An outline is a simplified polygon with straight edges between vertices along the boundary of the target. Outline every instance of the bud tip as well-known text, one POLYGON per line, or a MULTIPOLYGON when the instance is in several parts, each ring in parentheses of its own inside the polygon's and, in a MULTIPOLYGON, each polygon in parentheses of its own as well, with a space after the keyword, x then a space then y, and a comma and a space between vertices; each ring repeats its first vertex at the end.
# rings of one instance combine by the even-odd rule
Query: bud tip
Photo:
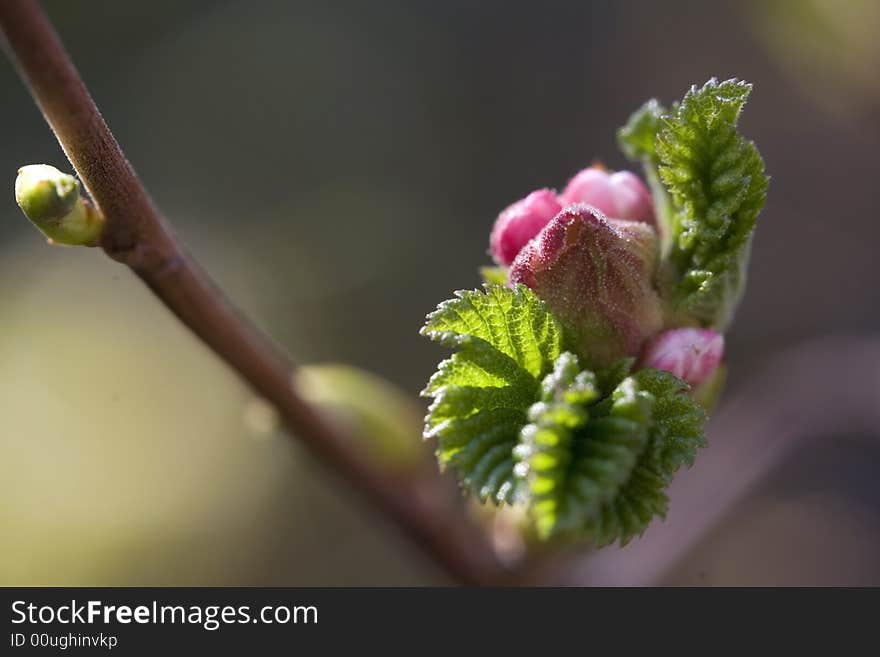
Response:
POLYGON ((644 222, 650 224, 655 222, 652 197, 648 189, 638 176, 628 171, 610 172, 603 167, 593 165, 581 171, 572 178, 561 195, 564 205, 582 203, 595 207, 610 218, 644 222))
POLYGON ((19 206, 30 220, 37 224, 59 220, 71 211, 79 198, 79 184, 73 176, 68 175, 49 165, 29 165, 19 168, 15 186, 15 197, 19 206))
POLYGON ((539 233, 562 209, 554 191, 547 189, 541 189, 533 192, 523 199, 511 205, 501 212, 496 221, 490 237, 490 253, 499 265, 510 265, 525 245, 539 233))
POLYGON ((98 242, 103 225, 103 218, 95 208, 81 197, 79 183, 75 177, 64 173, 50 165, 41 164, 19 167, 15 185, 15 200, 26 216, 47 238, 50 244, 83 245, 92 245, 98 242))
POLYGON ((715 373, 722 361, 724 352, 724 338, 722 334, 708 329, 680 328, 663 332, 650 341, 644 350, 641 365, 671 372, 677 377, 696 387, 710 379, 715 373))

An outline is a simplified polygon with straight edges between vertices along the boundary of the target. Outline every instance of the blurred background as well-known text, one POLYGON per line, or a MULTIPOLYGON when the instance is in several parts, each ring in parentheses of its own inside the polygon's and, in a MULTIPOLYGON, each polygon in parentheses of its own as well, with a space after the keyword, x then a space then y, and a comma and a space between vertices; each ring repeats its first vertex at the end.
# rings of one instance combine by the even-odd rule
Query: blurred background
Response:
MULTIPOLYGON (((613 169, 627 166, 615 143, 615 131, 645 99, 673 100, 708 77, 741 77, 756 85, 741 126, 759 145, 773 180, 755 240, 748 292, 729 338, 730 397, 747 388, 778 351, 815 337, 867 335, 880 330, 876 151, 880 148, 880 3, 873 0, 795 0, 711 2, 461 2, 250 1, 52 2, 44 3, 103 113, 153 196, 195 255, 233 299, 301 363, 341 361, 378 373, 415 396, 444 352, 417 335, 424 315, 454 289, 477 286, 492 221, 500 209, 539 186, 561 187, 573 173, 597 158, 613 169)), ((442 574, 303 450, 284 437, 239 381, 173 319, 133 276, 95 250, 48 248, 14 204, 12 189, 17 167, 40 161, 71 169, 9 63, 0 60, 0 169, 8 187, 0 208, 0 585, 399 585, 444 583, 442 574)), ((815 435, 752 489, 663 581, 676 584, 880 584, 880 434, 842 428, 815 435)))

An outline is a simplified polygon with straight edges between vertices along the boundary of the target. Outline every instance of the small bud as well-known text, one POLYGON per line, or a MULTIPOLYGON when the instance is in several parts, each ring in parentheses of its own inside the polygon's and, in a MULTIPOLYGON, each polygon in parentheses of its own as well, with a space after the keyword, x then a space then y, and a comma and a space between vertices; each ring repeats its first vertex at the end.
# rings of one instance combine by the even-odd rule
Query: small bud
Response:
POLYGON ((547 188, 533 192, 523 199, 509 206, 497 218, 490 237, 490 252, 496 262, 502 265, 510 265, 525 245, 541 231, 544 227, 562 208, 554 192, 547 188))
POLYGON ((641 367, 652 367, 670 372, 695 388, 708 381, 716 374, 724 354, 724 336, 709 329, 681 328, 663 332, 650 341, 644 351, 641 361, 641 367))
POLYGON ((281 426, 281 419, 278 410, 269 402, 264 399, 257 397, 248 401, 244 407, 243 416, 243 420, 246 427, 254 438, 260 439, 271 438, 278 432, 281 426))
POLYGON ((79 197, 79 184, 75 177, 68 175, 49 165, 29 165, 19 169, 15 185, 15 194, 18 205, 32 221, 47 221, 58 220, 72 211, 79 197))
POLYGON ((594 166, 581 171, 569 182, 561 196, 564 204, 586 203, 598 209, 611 218, 645 222, 653 225, 655 221, 653 201, 649 190, 636 175, 628 171, 620 171, 610 174, 603 169, 594 166))
POLYGON ((359 439, 350 445, 387 468, 407 471, 418 468, 426 454, 420 442, 411 438, 419 434, 423 425, 423 410, 403 391, 393 384, 371 373, 347 365, 328 363, 299 367, 293 376, 292 382, 304 399, 314 405, 327 421, 339 427, 349 436, 359 439))
POLYGON ((93 245, 97 243, 103 226, 103 218, 92 205, 83 199, 80 194, 79 183, 74 177, 63 173, 54 167, 47 165, 30 165, 20 168, 15 185, 15 195, 17 203, 29 220, 54 243, 69 245, 93 245))
POLYGON ((592 368, 608 366, 621 357, 638 355, 646 339, 659 331, 662 325, 661 303, 652 283, 658 260, 658 240, 653 227, 641 222, 608 219, 594 207, 582 204, 566 207, 521 252, 511 267, 510 280, 512 284, 522 283, 533 289, 570 332, 585 365, 592 368))

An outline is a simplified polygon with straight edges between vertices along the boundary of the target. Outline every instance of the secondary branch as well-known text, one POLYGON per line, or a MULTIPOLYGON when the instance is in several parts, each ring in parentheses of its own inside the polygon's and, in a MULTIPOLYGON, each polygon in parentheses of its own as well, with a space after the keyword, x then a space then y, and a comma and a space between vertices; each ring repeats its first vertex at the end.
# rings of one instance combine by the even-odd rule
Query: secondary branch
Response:
POLYGON ((110 257, 130 267, 159 299, 188 327, 261 395, 277 407, 287 426, 317 456, 350 483, 416 541, 452 576, 465 583, 498 584, 511 581, 481 532, 469 522, 438 477, 393 477, 349 447, 353 442, 329 424, 297 394, 289 381, 294 364, 245 318, 236 311, 184 249, 145 190, 99 112, 51 24, 35 0, 1 0, 0 5, 0 28, 6 39, 6 48, 64 151, 107 222, 100 245, 110 257))

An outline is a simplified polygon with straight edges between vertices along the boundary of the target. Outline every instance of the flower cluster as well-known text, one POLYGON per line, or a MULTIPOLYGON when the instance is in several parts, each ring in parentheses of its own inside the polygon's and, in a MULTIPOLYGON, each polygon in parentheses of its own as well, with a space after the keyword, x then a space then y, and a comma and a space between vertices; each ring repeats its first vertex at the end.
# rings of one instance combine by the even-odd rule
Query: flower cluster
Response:
POLYGON ((430 379, 422 395, 431 398, 423 436, 436 442, 439 466, 454 468, 463 488, 483 501, 523 505, 539 538, 591 539, 599 546, 618 541, 623 545, 668 511, 667 489, 679 468, 694 464, 698 449, 706 445, 705 421, 724 383, 724 333, 744 290, 749 251, 756 222, 766 196, 768 180, 757 147, 737 132, 737 120, 752 88, 746 82, 710 80, 667 109, 654 99, 643 105, 617 133, 623 153, 643 166, 650 188, 634 173, 591 166, 576 174, 561 191, 539 189, 501 211, 490 234, 490 252, 497 266, 483 269, 484 290, 458 291, 428 316, 422 334, 454 350, 430 379))
POLYGON ((535 191, 500 212, 490 236, 490 252, 495 262, 507 269, 509 285, 521 283, 531 288, 563 323, 580 346, 579 352, 587 366, 605 367, 622 357, 638 357, 639 366, 667 370, 696 388, 713 380, 723 362, 724 336, 711 329, 666 326, 663 300, 656 284, 661 252, 652 194, 638 176, 628 171, 610 172, 599 166, 590 166, 573 177, 560 195, 548 188, 535 191))

